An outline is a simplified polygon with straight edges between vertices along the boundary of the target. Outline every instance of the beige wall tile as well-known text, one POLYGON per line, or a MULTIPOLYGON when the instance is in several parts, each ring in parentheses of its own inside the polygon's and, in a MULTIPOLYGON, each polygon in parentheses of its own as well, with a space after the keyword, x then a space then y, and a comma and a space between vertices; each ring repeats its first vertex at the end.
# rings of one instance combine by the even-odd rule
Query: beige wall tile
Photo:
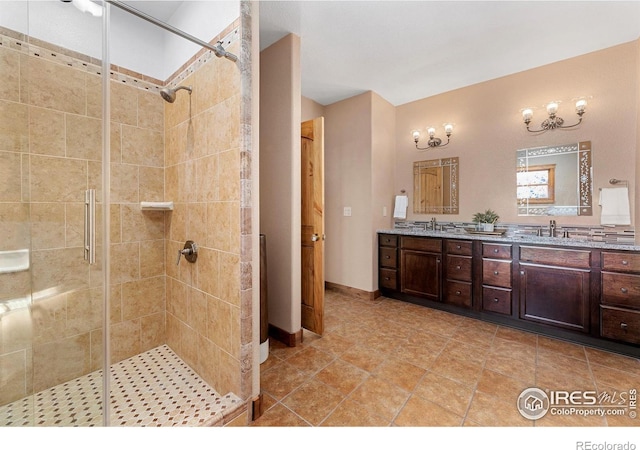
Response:
POLYGON ((139 267, 139 243, 130 243, 116 244, 111 244, 111 283, 118 284, 133 281, 139 279, 140 274, 139 267))
POLYGON ((111 211, 110 219, 111 223, 110 224, 111 243, 121 243, 121 205, 117 204, 110 204, 110 213, 111 211))
POLYGON ((221 351, 218 363, 220 365, 219 372, 219 380, 215 388, 220 392, 242 392, 241 379, 242 381, 240 361, 234 358, 226 352, 221 351))
POLYGON ((102 326, 103 298, 102 288, 94 288, 89 290, 80 290, 72 292, 67 295, 66 312, 66 325, 65 336, 71 336, 95 330, 102 326))
POLYGON ((138 111, 137 88, 131 87, 121 83, 122 82, 111 81, 110 91, 111 99, 111 117, 113 121, 123 124, 134 126, 138 126, 138 111))
POLYGON ((208 314, 207 319, 207 338, 209 339, 222 349, 229 353, 231 352, 232 340, 231 334, 233 330, 232 323, 232 306, 228 303, 212 296, 208 297, 207 310, 208 314))
POLYGON ((22 163, 21 155, 18 153, 0 152, 0 181, 0 201, 5 202, 20 202, 22 195, 22 163))
POLYGON ((192 328, 181 322, 181 357, 190 367, 198 367, 198 333, 192 328))
POLYGON ((187 322, 188 320, 189 309, 188 304, 190 291, 187 285, 175 279, 169 278, 167 281, 168 290, 167 297, 167 311, 174 316, 174 317, 182 322, 187 322))
POLYGON ((178 354, 181 354, 180 331, 179 325, 180 321, 174 316, 168 312, 166 314, 166 342, 172 349, 172 350, 178 354))
POLYGON ((31 200, 35 202, 56 202, 67 201, 84 202, 84 192, 87 187, 88 168, 87 163, 83 161, 32 155, 31 158, 31 200), (64 174, 64 177, 52 176, 52 174, 64 174))
POLYGON ((26 390, 25 379, 27 378, 26 351, 0 355, 0 386, 4 387, 0 391, 0 406, 20 399, 29 394, 29 391, 26 390))
MULTIPOLYGON (((30 244, 29 213, 30 207, 28 203, 4 203, 0 202, 0 227, 3 231, 3 239, 0 240, 0 251, 13 250, 29 248, 30 244)), ((2 153, 0 153, 0 162, 2 159, 2 153)))
POLYGON ((140 211, 140 205, 122 205, 122 238, 123 242, 133 242, 145 240, 155 240, 164 238, 164 211, 140 211))
POLYGON ((138 89, 138 125, 143 128, 147 128, 159 131, 164 131, 164 107, 165 103, 162 99, 159 93, 142 90, 138 89))
MULTIPOLYGON (((2 321, 0 324, 0 354, 6 354, 31 349, 33 342, 33 331, 31 314, 29 310, 25 308, 16 310, 3 314, 2 321)), ((0 364, 0 374, 4 369, 1 363, 0 364)))
POLYGON ((0 151, 25 152, 29 152, 29 132, 28 109, 26 105, 4 101, 0 101, 0 151))
MULTIPOLYGON (((216 79, 218 85, 215 90, 219 96, 219 101, 225 100, 237 95, 241 92, 241 79, 239 67, 235 64, 228 64, 221 60, 220 59, 221 64, 216 65, 217 74, 216 79)), ((240 42, 238 39, 228 47, 227 50, 232 53, 239 55, 241 51, 240 48, 240 42)))
MULTIPOLYGON (((165 130, 188 120, 189 116, 189 106, 190 96, 186 90, 182 90, 177 92, 175 103, 170 103, 164 102, 165 120, 165 130)), ((191 75, 181 82, 180 85, 187 86, 192 86, 193 90, 195 91, 199 89, 195 84, 195 80, 193 75, 191 75)), ((171 87, 175 87, 173 84, 171 87)), ((192 103, 192 109, 194 106, 192 103)))
POLYGON ((219 262, 221 257, 219 252, 205 247, 199 250, 198 261, 196 272, 195 286, 199 289, 213 296, 219 296, 220 289, 219 274, 221 263, 219 262))
POLYGON ((140 278, 146 278, 160 276, 165 274, 165 269, 164 254, 165 256, 164 240, 158 240, 154 241, 145 241, 140 244, 140 278))
POLYGON ((16 51, 5 48, 0 48, 0 79, 3 81, 0 84, 0 99, 18 102, 20 95, 20 53, 16 51))
POLYGON ((5 300, 9 300, 24 297, 31 293, 31 275, 29 271, 21 271, 23 272, 4 273, 0 275, 0 299, 5 300))
POLYGON ((65 221, 65 203, 33 203, 31 206, 31 227, 32 249, 37 250, 42 249, 61 248, 65 247, 65 221))
POLYGON ((93 372, 98 370, 102 370, 104 367, 103 361, 104 357, 103 346, 103 329, 98 329, 90 332, 91 361, 90 362, 91 366, 90 370, 93 372))
POLYGON ((224 201, 240 201, 240 161, 239 152, 236 150, 229 150, 219 154, 219 200, 224 201))
POLYGON ((219 183, 218 164, 218 155, 210 155, 197 160, 196 169, 196 180, 197 201, 212 202, 218 200, 219 183))
POLYGON ((110 127, 110 157, 112 163, 122 163, 122 156, 121 152, 122 148, 121 137, 122 137, 121 124, 116 122, 111 122, 110 127))
POLYGON ((198 114, 216 105, 220 100, 220 95, 218 87, 217 78, 219 70, 217 70, 218 62, 216 59, 212 59, 201 67, 195 74, 195 77, 198 89, 195 97, 195 113, 198 114))
MULTIPOLYGON (((66 247, 80 247, 84 245, 84 204, 78 203, 66 203, 65 208, 66 215, 65 230, 66 247)), ((96 237, 97 242, 99 243, 102 235, 98 233, 101 228, 101 212, 98 208, 96 215, 96 226, 97 234, 101 235, 96 237)))
POLYGON ((37 392, 78 377, 89 372, 91 366, 90 355, 90 335, 87 333, 42 344, 34 345, 33 353, 34 375, 34 390, 37 392))
POLYGON ((109 304, 110 310, 110 324, 118 323, 122 321, 122 284, 112 284, 110 291, 110 300, 109 304))
POLYGON ((165 310, 165 281, 163 276, 131 281, 123 284, 122 288, 123 320, 129 320, 144 316, 161 312, 165 310))
POLYGON ((160 168, 140 166, 139 169, 139 183, 140 201, 164 201, 164 168, 160 168))
POLYGON ((220 286, 219 289, 219 297, 235 306, 240 306, 240 260, 238 255, 220 252, 220 259, 219 261, 220 273, 218 282, 220 286))
POLYGON ((196 289, 191 289, 190 294, 190 300, 188 304, 188 324, 200 335, 207 336, 207 319, 208 315, 207 313, 208 295, 201 291, 196 289))
POLYGON ((157 131, 145 128, 123 125, 122 128, 122 163, 159 167, 164 166, 164 136, 162 132, 157 131))
POLYGON ((66 114, 66 156, 72 158, 85 159, 98 161, 102 161, 102 126, 101 119, 70 114, 66 114))
POLYGON ((86 114, 87 109, 86 80, 86 73, 67 66, 30 56, 26 76, 28 84, 30 104, 36 106, 77 114, 86 114))
POLYGON ((65 248, 59 249, 35 251, 32 252, 32 265, 33 287, 35 292, 42 291, 48 289, 55 289, 59 292, 67 292, 76 289, 81 289, 89 287, 89 265, 84 261, 83 248, 65 248))
MULTIPOLYGON (((174 204, 174 211, 169 215, 168 222, 168 235, 171 240, 182 243, 179 248, 175 248, 174 257, 176 256, 178 250, 183 248, 182 245, 187 239, 187 220, 187 205, 182 203, 174 204)), ((170 258, 167 262, 171 262, 170 258)))
POLYGON ((141 325, 141 351, 146 351, 164 344, 166 342, 165 323, 165 312, 163 311, 152 315, 141 317, 140 321, 141 325))
POLYGON ((29 144, 31 153, 53 156, 65 156, 65 114, 56 110, 34 107, 29 107, 29 144))
POLYGON ((207 232, 207 204, 203 203, 189 203, 188 214, 187 233, 188 239, 192 240, 201 246, 205 245, 207 232))
POLYGON ((140 201, 139 194, 139 170, 138 166, 127 164, 123 164, 111 163, 111 202, 116 203, 137 203, 140 201))
POLYGON ((91 117, 102 118, 102 76, 88 73, 86 75, 87 105, 87 115, 91 117))
POLYGON ((138 319, 113 324, 110 331, 111 341, 111 363, 115 363, 136 355, 140 352, 141 347, 140 336, 140 322, 138 319))
POLYGON ((195 370, 197 370, 198 374, 209 384, 217 389, 219 377, 219 365, 220 357, 219 357, 221 350, 211 341, 202 335, 199 335, 198 356, 198 365, 195 370))
POLYGON ((231 247, 231 219, 230 215, 231 204, 227 202, 213 202, 207 204, 207 230, 206 245, 214 249, 229 252, 231 247))

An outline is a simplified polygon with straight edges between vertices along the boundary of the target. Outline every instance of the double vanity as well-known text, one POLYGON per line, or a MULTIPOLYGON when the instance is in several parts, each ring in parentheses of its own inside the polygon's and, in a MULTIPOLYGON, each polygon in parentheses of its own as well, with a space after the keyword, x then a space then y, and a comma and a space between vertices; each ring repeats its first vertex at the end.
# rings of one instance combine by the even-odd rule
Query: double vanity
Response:
POLYGON ((509 237, 475 234, 394 229, 378 231, 379 257, 379 286, 381 295, 575 342, 640 358, 640 247, 553 237, 519 236, 509 237))

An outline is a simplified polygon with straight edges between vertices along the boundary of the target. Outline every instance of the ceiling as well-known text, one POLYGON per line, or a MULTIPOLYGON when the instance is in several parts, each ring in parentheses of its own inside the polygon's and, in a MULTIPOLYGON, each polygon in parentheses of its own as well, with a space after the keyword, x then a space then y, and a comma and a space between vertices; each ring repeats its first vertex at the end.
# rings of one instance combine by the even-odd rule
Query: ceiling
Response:
POLYGON ((596 1, 295 1, 269 1, 260 1, 260 46, 262 50, 289 33, 296 33, 301 39, 302 94, 325 106, 371 89, 395 106, 437 94, 634 40, 640 38, 640 2, 596 1))

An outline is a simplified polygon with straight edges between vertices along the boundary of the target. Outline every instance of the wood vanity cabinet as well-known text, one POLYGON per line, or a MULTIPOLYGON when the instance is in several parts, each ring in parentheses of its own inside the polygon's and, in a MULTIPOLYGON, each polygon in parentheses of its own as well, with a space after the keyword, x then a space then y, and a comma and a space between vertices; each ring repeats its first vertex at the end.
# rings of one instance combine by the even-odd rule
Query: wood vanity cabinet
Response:
POLYGON ((482 242, 482 310, 507 315, 512 315, 512 244, 486 243, 482 242))
POLYGON ((454 240, 445 240, 445 247, 446 252, 445 261, 445 273, 444 302, 461 307, 468 308, 472 308, 472 284, 473 278, 472 241, 454 240))
POLYGON ((402 293, 437 301, 441 301, 442 257, 442 239, 405 236, 400 236, 400 289, 402 293))
POLYGON ((600 309, 600 333, 602 337, 640 345, 640 255, 630 253, 602 251, 602 262, 601 283, 602 289, 600 309))
POLYGON ((394 291, 398 289, 398 235, 381 234, 379 237, 379 284, 380 288, 389 289, 394 291))
POLYGON ((590 286, 592 251, 529 246, 520 246, 519 267, 518 265, 520 319, 588 333, 590 329, 590 286))

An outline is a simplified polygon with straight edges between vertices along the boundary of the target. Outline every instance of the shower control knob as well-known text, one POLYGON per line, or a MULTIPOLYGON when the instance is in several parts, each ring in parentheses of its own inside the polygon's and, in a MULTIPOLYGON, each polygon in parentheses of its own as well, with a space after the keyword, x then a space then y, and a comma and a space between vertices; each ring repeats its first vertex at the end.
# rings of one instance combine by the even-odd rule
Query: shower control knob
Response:
POLYGON ((189 240, 185 242, 183 249, 178 251, 178 253, 176 265, 179 265, 180 259, 183 255, 188 262, 195 263, 197 259, 197 255, 198 249, 194 241, 189 240))

